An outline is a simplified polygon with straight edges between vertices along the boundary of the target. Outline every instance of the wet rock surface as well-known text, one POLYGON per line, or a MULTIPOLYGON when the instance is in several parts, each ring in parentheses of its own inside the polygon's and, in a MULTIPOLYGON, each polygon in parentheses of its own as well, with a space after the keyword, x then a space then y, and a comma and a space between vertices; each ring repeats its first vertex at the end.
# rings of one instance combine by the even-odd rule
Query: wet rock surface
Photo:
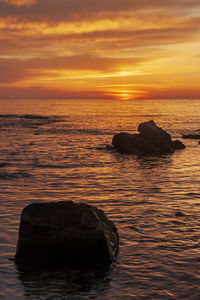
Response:
POLYGON ((21 217, 17 249, 15 257, 15 263, 20 267, 29 267, 33 266, 41 268, 72 267, 88 267, 105 265, 110 263, 116 256, 118 248, 118 235, 117 230, 113 222, 109 220, 103 211, 98 209, 94 206, 81 203, 75 203, 71 201, 63 201, 59 202, 37 203, 31 204, 23 209, 21 217))
POLYGON ((139 134, 120 133, 113 136, 112 145, 120 152, 129 154, 129 153, 141 155, 146 155, 151 154, 155 155, 173 153, 175 150, 184 149, 185 145, 181 141, 177 140, 173 141, 170 134, 165 131, 161 128, 157 126, 153 120, 147 122, 141 123, 138 127, 139 134))

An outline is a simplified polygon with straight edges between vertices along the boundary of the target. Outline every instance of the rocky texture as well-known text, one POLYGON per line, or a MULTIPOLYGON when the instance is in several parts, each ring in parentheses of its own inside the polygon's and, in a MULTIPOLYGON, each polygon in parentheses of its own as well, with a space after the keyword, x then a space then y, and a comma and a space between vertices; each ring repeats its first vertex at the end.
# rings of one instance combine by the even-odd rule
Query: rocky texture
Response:
POLYGON ((131 153, 135 154, 144 155, 151 154, 156 155, 168 153, 172 153, 176 150, 185 148, 185 145, 181 141, 175 140, 177 141, 172 141, 170 133, 169 134, 161 128, 157 126, 153 120, 139 124, 138 128, 139 134, 120 133, 113 136, 112 145, 119 151, 123 153, 131 153))
POLYGON ((159 154, 160 152, 159 148, 151 143, 150 143, 144 139, 141 135, 137 134, 121 133, 117 134, 113 137, 112 143, 116 149, 123 153, 143 154, 150 153, 159 154))
POLYGON ((42 268, 71 266, 86 267, 109 264, 115 258, 118 247, 118 234, 114 223, 107 218, 104 212, 91 205, 87 205, 82 203, 75 203, 71 201, 63 201, 59 202, 39 203, 31 204, 22 210, 17 249, 15 260, 16 264, 22 267, 34 266, 42 268))
POLYGON ((169 134, 161 128, 157 126, 153 120, 150 120, 152 121, 141 123, 138 127, 138 131, 139 131, 142 138, 143 138, 151 144, 152 144, 158 148, 159 148, 160 151, 164 153, 172 153, 173 151, 172 142, 170 134, 169 134))

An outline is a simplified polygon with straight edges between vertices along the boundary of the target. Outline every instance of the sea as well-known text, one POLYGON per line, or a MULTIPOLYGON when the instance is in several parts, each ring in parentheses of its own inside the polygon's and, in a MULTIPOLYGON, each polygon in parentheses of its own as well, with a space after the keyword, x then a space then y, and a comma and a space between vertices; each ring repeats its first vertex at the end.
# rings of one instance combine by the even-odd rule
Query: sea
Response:
POLYGON ((87 299, 107 300, 156 299, 200 299, 200 145, 197 139, 182 139, 182 134, 200 133, 200 100, 59 100, 0 100, 0 299, 12 300, 87 299), (70 200, 94 205, 105 212, 117 227, 120 239, 118 257, 103 273, 90 270, 67 269, 50 271, 34 271, 26 274, 18 270, 13 260, 16 250, 20 220, 22 209, 31 203, 55 202, 63 200, 70 200), (136 133, 139 124, 153 119, 158 126, 170 133, 173 139, 180 139, 187 147, 168 155, 154 156, 141 156, 122 154, 106 149, 112 142, 113 135, 120 132, 136 133))

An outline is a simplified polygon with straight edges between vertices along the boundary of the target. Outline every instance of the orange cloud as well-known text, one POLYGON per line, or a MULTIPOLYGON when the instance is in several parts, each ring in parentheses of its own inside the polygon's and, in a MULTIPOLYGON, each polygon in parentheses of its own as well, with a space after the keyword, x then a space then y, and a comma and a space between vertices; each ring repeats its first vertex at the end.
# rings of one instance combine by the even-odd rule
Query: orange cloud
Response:
POLYGON ((191 95, 195 97, 200 96, 198 85, 200 79, 199 62, 199 39, 200 29, 199 25, 200 15, 199 11, 200 5, 199 0, 180 0, 174 1, 160 0, 123 0, 84 0, 75 0, 71 1, 61 0, 0 0, 0 68, 4 71, 0 73, 0 97, 46 97, 99 97, 139 98, 158 97, 179 97, 191 95))
POLYGON ((10 5, 15 5, 19 7, 20 6, 30 6, 37 3, 37 0, 0 0, 0 2, 2 2, 6 3, 10 5))

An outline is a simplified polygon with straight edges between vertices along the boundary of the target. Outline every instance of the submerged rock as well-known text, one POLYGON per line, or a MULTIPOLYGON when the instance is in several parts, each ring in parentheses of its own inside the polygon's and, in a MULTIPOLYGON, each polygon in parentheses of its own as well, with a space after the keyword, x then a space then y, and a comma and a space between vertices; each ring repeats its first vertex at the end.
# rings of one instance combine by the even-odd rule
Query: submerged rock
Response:
POLYGON ((200 139, 200 134, 188 134, 186 135, 182 135, 182 138, 187 139, 200 139))
POLYGON ((152 120, 147 122, 141 123, 138 127, 139 134, 120 133, 113 136, 112 144, 119 152, 126 153, 131 153, 135 154, 144 155, 151 154, 156 155, 168 153, 172 153, 176 150, 185 148, 185 146, 182 142, 178 140, 172 142, 171 135, 156 125, 156 123, 152 120))
POLYGON ((118 235, 117 230, 113 222, 108 219, 103 211, 98 209, 94 206, 81 203, 75 203, 71 201, 60 201, 62 202, 34 203, 29 205, 22 210, 17 249, 15 257, 15 263, 21 267, 29 267, 33 266, 42 268, 61 267, 69 266, 70 267, 88 267, 109 264, 115 258, 118 247, 118 235))
POLYGON ((175 216, 180 217, 184 217, 185 215, 183 212, 179 211, 178 210, 175 214, 175 216))

